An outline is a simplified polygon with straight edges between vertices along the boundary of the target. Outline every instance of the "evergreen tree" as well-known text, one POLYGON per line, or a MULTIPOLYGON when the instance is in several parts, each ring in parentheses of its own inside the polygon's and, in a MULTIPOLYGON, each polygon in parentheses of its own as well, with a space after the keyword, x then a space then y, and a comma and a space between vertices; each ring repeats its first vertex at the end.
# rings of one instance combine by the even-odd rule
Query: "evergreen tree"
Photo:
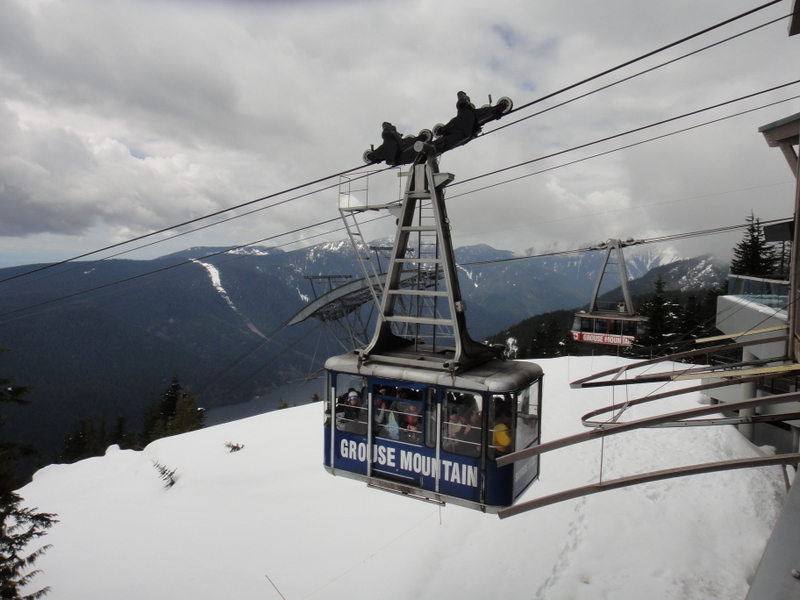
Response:
POLYGON ((791 251, 792 245, 792 241, 782 241, 774 245, 775 251, 775 262, 774 275, 780 279, 789 280, 790 276, 791 251))
POLYGON ((145 416, 142 437, 142 446, 146 445, 157 439, 195 430, 202 428, 205 420, 205 414, 202 408, 197 407, 195 396, 181 387, 177 374, 174 374, 170 385, 161 397, 152 403, 145 416))
POLYGON ((682 308, 679 323, 679 330, 683 339, 689 338, 693 339, 701 337, 703 329, 703 320, 701 306, 696 296, 691 293, 686 299, 686 301, 682 308))
POLYGON ((101 418, 97 425, 92 417, 80 420, 76 431, 67 435, 64 440, 57 458, 57 462, 64 463, 71 463, 91 457, 104 455, 108 447, 115 444, 124 449, 136 448, 136 435, 126 429, 127 418, 121 415, 116 421, 114 428, 108 433, 105 418, 101 418))
POLYGON ((647 317, 648 321, 640 343, 645 346, 660 346, 672 339, 678 328, 676 304, 668 300, 665 295, 665 284, 663 278, 660 273, 655 283, 655 294, 643 304, 640 311, 642 315, 647 317))
POLYGON ((49 549, 50 545, 43 546, 25 556, 26 547, 34 540, 45 535, 47 530, 58 521, 53 514, 36 512, 37 509, 24 508, 20 506, 22 498, 14 492, 4 497, 0 505, 0 518, 2 522, 0 529, 0 598, 15 600, 32 600, 43 597, 51 590, 48 586, 30 594, 22 595, 19 589, 29 584, 40 571, 32 568, 37 560, 49 549))
POLYGON ((777 265, 778 258, 774 247, 766 242, 763 229, 758 218, 752 213, 747 217, 748 227, 742 240, 733 250, 734 257, 731 263, 730 273, 736 275, 747 275, 759 277, 767 277, 774 276, 777 265))
POLYGON ((530 358, 549 358, 558 356, 562 354, 563 346, 562 341, 564 337, 561 326, 555 316, 551 314, 548 318, 541 322, 535 331, 534 336, 526 356, 530 358))
MULTIPOLYGON (((29 584, 39 571, 33 568, 36 561, 50 546, 46 545, 26 555, 26 549, 32 541, 46 534, 46 530, 56 523, 55 515, 47 513, 38 513, 35 509, 21 507, 22 499, 14 490, 22 483, 16 473, 17 462, 22 457, 31 455, 33 449, 20 443, 2 443, 0 447, 0 598, 15 600, 31 600, 42 597, 50 591, 47 587, 27 595, 21 595, 21 588, 29 584)), ((27 387, 13 385, 10 379, 0 378, 0 403, 27 404, 28 400, 23 397, 31 390, 27 387)), ((0 414, 0 423, 4 417, 0 414)))

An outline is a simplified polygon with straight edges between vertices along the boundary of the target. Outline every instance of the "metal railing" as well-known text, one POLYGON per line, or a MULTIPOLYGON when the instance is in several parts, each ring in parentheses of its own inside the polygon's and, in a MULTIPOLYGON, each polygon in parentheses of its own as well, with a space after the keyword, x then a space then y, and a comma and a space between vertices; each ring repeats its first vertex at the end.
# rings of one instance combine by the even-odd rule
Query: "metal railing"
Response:
POLYGON ((762 278, 742 275, 728 275, 728 295, 737 296, 776 309, 784 309, 788 305, 789 291, 789 281, 762 278))

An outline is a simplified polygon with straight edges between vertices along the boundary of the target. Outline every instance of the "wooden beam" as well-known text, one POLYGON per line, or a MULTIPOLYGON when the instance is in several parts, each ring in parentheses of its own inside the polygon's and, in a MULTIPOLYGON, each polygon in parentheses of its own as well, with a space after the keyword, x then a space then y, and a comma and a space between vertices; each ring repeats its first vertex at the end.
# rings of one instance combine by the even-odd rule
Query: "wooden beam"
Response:
POLYGON ((704 338, 699 338, 694 340, 694 343, 698 344, 703 343, 720 341, 726 339, 741 337, 782 330, 787 330, 788 325, 781 325, 783 326, 778 326, 730 334, 723 335, 704 338))
POLYGON ((674 375, 668 378, 673 381, 677 381, 712 378, 719 377, 751 376, 766 374, 775 374, 779 375, 793 371, 800 370, 800 364, 792 363, 793 364, 748 369, 707 371, 703 372, 692 372, 674 375))

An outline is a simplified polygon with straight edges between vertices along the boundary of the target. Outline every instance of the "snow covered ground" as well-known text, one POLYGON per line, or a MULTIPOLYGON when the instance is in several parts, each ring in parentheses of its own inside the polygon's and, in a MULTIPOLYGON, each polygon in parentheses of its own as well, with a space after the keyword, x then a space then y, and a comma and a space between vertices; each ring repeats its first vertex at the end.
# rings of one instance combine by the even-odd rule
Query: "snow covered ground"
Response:
MULTIPOLYGON (((752 469, 656 482, 573 500, 505 519, 454 506, 440 507, 366 488, 365 484, 327 474, 322 467, 322 403, 273 412, 154 442, 141 452, 110 449, 104 457, 44 468, 21 492, 29 506, 56 513, 60 521, 42 541, 54 545, 36 564, 43 570, 30 590, 51 585, 54 600, 381 598, 598 600, 743 599, 785 495, 780 467, 752 469), (176 485, 167 489, 153 463, 175 470, 176 485), (225 443, 244 445, 240 451, 230 452, 225 443)), ((542 459, 542 478, 527 491, 524 500, 596 481, 600 474, 606 479, 674 466, 771 453, 746 442, 731 426, 637 431, 548 453, 542 459)), ((623 362, 613 357, 582 357, 538 361, 545 369, 544 440, 551 440, 582 430, 580 416, 597 407, 644 395, 653 385, 616 389, 570 390, 568 382, 623 362)), ((698 404, 700 395, 687 395, 632 409, 627 419, 698 404)))

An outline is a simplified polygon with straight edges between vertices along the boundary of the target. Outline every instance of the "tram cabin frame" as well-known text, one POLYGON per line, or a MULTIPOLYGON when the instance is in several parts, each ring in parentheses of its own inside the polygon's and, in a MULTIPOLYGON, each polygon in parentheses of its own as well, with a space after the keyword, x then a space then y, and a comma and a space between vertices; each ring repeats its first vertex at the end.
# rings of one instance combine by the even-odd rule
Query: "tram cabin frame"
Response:
POLYGON ((325 409, 324 464, 327 472, 367 482, 371 486, 442 504, 448 502, 492 513, 511 505, 539 475, 539 457, 535 456, 499 468, 495 462, 500 456, 540 444, 543 369, 531 362, 493 360, 455 374, 445 371, 365 361, 353 353, 334 357, 327 360, 328 386, 325 409))
POLYGON ((617 314, 603 314, 579 313, 575 315, 571 332, 574 340, 581 342, 631 347, 635 340, 642 337, 647 317, 622 317, 617 314))

